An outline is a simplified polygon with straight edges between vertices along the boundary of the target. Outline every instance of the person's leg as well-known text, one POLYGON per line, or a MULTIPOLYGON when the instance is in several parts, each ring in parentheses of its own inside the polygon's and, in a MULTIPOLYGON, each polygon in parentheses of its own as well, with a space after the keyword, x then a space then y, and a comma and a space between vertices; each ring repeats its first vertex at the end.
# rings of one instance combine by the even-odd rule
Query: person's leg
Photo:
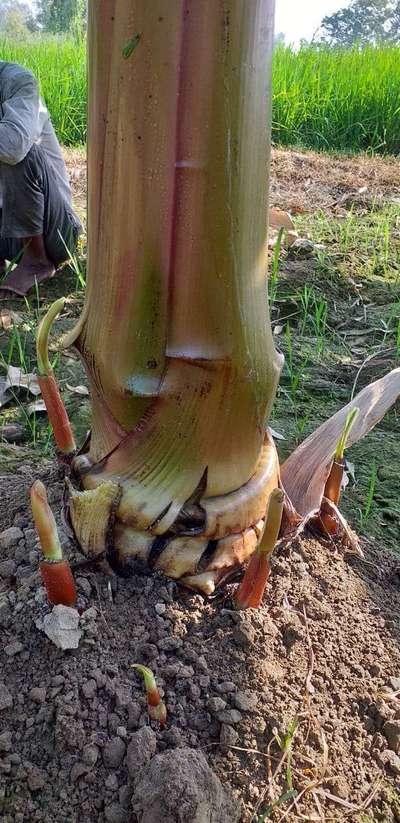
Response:
POLYGON ((0 173, 3 191, 3 208, 1 234, 3 239, 15 241, 23 246, 24 252, 20 261, 14 270, 9 273, 1 285, 0 297, 5 296, 4 291, 11 291, 21 295, 26 294, 32 286, 54 275, 56 266, 68 258, 66 246, 73 246, 79 233, 80 225, 71 208, 59 191, 51 165, 39 146, 34 145, 22 162, 14 166, 0 165, 0 173))

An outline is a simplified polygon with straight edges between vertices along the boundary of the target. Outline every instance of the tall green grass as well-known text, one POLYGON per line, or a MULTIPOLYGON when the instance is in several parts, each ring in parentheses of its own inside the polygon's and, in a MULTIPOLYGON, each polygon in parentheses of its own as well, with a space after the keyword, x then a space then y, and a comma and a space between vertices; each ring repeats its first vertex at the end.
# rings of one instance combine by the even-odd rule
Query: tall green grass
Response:
MULTIPOLYGON (((376 152, 396 154, 400 152, 400 48, 393 46, 369 47, 359 50, 334 49, 305 46, 296 52, 289 47, 280 46, 275 50, 273 70, 274 83, 272 140, 278 144, 303 146, 308 148, 345 151, 371 150, 376 152)), ((66 38, 46 37, 33 37, 28 41, 0 40, 0 59, 19 62, 32 69, 38 78, 60 140, 66 145, 76 145, 86 141, 86 88, 85 43, 66 38)))
POLYGON ((18 40, 0 39, 0 59, 21 64, 32 70, 39 80, 42 94, 50 111, 53 123, 61 142, 65 145, 72 146, 84 143, 86 139, 86 45, 83 40, 48 36, 37 37, 33 36, 28 40, 18 40))
POLYGON ((377 152, 397 154, 400 150, 400 48, 393 46, 367 47, 363 49, 345 49, 319 48, 307 46, 300 49, 297 53, 287 47, 278 47, 274 54, 273 140, 282 145, 301 145, 316 149, 353 151, 370 150, 377 152))

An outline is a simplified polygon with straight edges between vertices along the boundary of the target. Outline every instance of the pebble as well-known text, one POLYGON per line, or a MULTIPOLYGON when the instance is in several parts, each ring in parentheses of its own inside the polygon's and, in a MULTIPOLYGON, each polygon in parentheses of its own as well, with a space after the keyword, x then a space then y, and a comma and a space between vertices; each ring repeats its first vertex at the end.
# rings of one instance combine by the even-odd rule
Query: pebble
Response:
POLYGON ((48 638, 59 648, 64 650, 78 648, 79 641, 83 632, 78 628, 80 616, 77 610, 63 605, 58 605, 53 607, 52 612, 45 615, 43 623, 44 625, 44 631, 48 638))
POLYGON ((93 699, 97 692, 97 682, 93 679, 89 679, 83 683, 82 688, 83 695, 88 699, 93 699))
POLYGON ((70 779, 72 783, 74 783, 87 773, 89 769, 88 765, 82 762, 78 761, 72 767, 70 774, 70 779))
POLYGON ((392 751, 387 749, 377 754, 377 758, 382 766, 389 768, 395 775, 400 775, 400 757, 396 753, 392 751))
POLYGON ((119 788, 119 802, 123 808, 128 809, 130 805, 132 790, 128 784, 125 784, 119 788))
POLYGON ((105 786, 108 791, 112 792, 116 792, 118 789, 118 781, 117 777, 115 773, 110 773, 107 777, 105 781, 105 786))
POLYGON ((127 750, 127 767, 129 775, 133 778, 137 775, 137 770, 150 761, 156 751, 157 745, 157 739, 154 731, 150 727, 146 726, 133 734, 127 750))
POLYGON ((4 628, 8 626, 10 622, 11 618, 11 614, 12 614, 10 605, 7 600, 0 601, 0 626, 4 628))
POLYGON ((108 823, 125 823, 127 820, 127 812, 122 806, 117 803, 112 803, 104 809, 104 813, 105 819, 108 823))
POLYGON ((131 686, 124 684, 119 684, 115 689, 116 708, 126 708, 132 700, 132 690, 131 686))
POLYGON ((9 731, 5 731, 0 734, 0 752, 8 752, 11 750, 12 746, 12 733, 9 731))
POLYGON ((229 710, 224 710, 218 713, 217 717, 220 722, 230 725, 234 725, 242 720, 242 715, 238 710, 234 709, 227 709, 229 710))
POLYGON ((242 711, 256 711, 258 704, 258 699, 257 695, 251 692, 247 691, 238 691, 234 696, 234 704, 236 708, 242 711))
POLYGON ((220 697, 211 697, 207 703, 207 708, 211 713, 216 714, 226 708, 227 702, 220 697))
POLYGON ((236 688, 235 684, 231 681, 223 681, 217 685, 217 691, 223 694, 233 692, 237 689, 236 688))
POLYGON ((125 755, 126 746, 123 740, 119 737, 113 737, 105 745, 102 753, 104 765, 108 768, 118 768, 121 764, 125 755))
POLYGON ((389 678, 390 687, 395 691, 399 691, 400 689, 400 677, 397 677, 393 676, 389 678))
POLYGON ((384 724, 383 729, 383 734, 385 735, 388 745, 391 750, 397 754, 400 754, 400 720, 389 720, 384 724))
POLYGON ((23 650, 24 647, 22 643, 16 640, 10 643, 4 647, 4 651, 7 656, 12 657, 19 653, 23 650))
POLYGON ((29 695, 30 699, 34 702, 40 704, 41 704, 45 703, 46 697, 46 688, 35 687, 30 690, 29 695))
POLYGON ((82 759, 85 764, 89 766, 94 766, 97 762, 99 754, 99 750, 97 746, 93 744, 88 744, 84 746, 82 753, 82 759))
POLYGON ((12 559, 8 559, 0 563, 0 577, 6 579, 11 577, 15 574, 17 567, 16 563, 12 559))
POLYGON ((182 639, 179 637, 172 636, 168 636, 158 641, 157 645, 159 650, 164 651, 174 651, 182 647, 183 643, 182 639))
POLYGON ((7 550, 17 545, 19 541, 25 537, 21 529, 17 527, 11 527, 0 533, 0 549, 7 550))
POLYGON ((41 789, 45 786, 46 782, 44 775, 39 768, 33 766, 28 772, 27 779, 27 783, 30 791, 33 792, 39 791, 41 789))
POLYGON ((225 746, 228 747, 236 745, 239 739, 239 736, 236 730, 231 726, 227 724, 223 723, 221 726, 220 735, 220 743, 225 746))
POLYGON ((77 577, 76 580, 76 584, 78 588, 82 591, 84 595, 88 598, 91 596, 92 588, 92 587, 89 580, 85 577, 77 577))
POLYGON ((256 634, 255 630, 251 625, 247 624, 243 624, 236 627, 233 632, 233 640, 239 647, 246 648, 254 644, 256 639, 256 634))
POLYGON ((162 615, 166 612, 166 607, 165 603, 158 603, 156 604, 155 605, 155 612, 159 615, 161 616, 162 615))

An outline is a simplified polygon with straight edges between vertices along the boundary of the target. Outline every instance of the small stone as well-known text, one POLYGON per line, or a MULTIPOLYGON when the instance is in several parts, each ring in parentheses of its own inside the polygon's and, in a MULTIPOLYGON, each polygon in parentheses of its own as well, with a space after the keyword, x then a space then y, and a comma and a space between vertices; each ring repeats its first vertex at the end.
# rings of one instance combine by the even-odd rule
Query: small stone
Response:
POLYGON ((234 704, 236 708, 242 711, 256 711, 258 704, 258 699, 257 695, 249 691, 238 691, 234 697, 234 704))
POLYGON ((392 751, 387 749, 382 752, 378 752, 376 757, 378 761, 382 766, 387 768, 391 770, 395 775, 400 775, 400 757, 396 753, 392 751))
POLYGON ((90 582, 87 578, 83 577, 77 577, 76 580, 76 584, 78 588, 82 591, 84 595, 88 598, 91 596, 92 588, 90 582))
POLYGON ((256 637, 256 633, 254 628, 249 624, 244 623, 236 627, 233 632, 233 639, 237 646, 244 648, 247 648, 255 643, 256 637))
POLYGON ((9 559, 0 563, 0 577, 4 579, 11 578, 15 574, 17 567, 16 563, 13 560, 9 559))
POLYGON ((112 803, 104 809, 104 813, 105 819, 108 823, 125 823, 127 820, 127 812, 122 806, 117 803, 112 803))
POLYGON ((118 781, 117 777, 115 773, 110 773, 107 777, 105 781, 105 786, 108 791, 113 793, 117 791, 118 789, 118 781))
POLYGON ((389 720, 384 724, 383 729, 383 733, 385 736, 388 743, 389 748, 398 755, 400 752, 400 720, 389 720))
POLYGON ((9 731, 4 731, 4 732, 0 734, 0 752, 8 752, 11 750, 12 746, 12 733, 9 731))
POLYGON ((125 726, 118 726, 116 730, 116 732, 117 736, 118 736, 125 740, 127 737, 127 730, 125 726))
POLYGON ((218 720, 223 723, 230 725, 234 725, 242 720, 242 715, 238 710, 234 709, 230 709, 219 712, 217 715, 218 720))
POLYGON ((126 708, 132 700, 132 689, 130 685, 124 684, 120 684, 115 688, 115 692, 116 708, 126 708))
POLYGON ((223 723, 221 726, 220 735, 220 743, 226 747, 230 747, 231 746, 236 745, 239 739, 239 736, 236 730, 227 724, 223 723))
POLYGON ((21 529, 17 527, 11 527, 0 533, 0 549, 7 550, 17 545, 19 541, 25 537, 21 529))
POLYGON ((99 754, 99 750, 97 746, 93 744, 88 744, 84 746, 82 753, 82 759, 85 764, 89 766, 94 766, 97 762, 99 754))
POLYGON ((127 784, 125 784, 119 788, 119 802, 122 807, 126 809, 129 809, 131 799, 132 791, 131 787, 127 784))
POLYGON ((389 678, 390 687, 395 691, 400 691, 400 677, 393 677, 393 676, 389 678))
POLYGON ((137 728, 138 723, 142 712, 142 708, 138 702, 131 701, 127 706, 128 716, 128 729, 131 730, 137 728))
POLYGON ((89 679, 83 683, 82 687, 82 691, 86 699, 92 699, 96 696, 97 690, 97 682, 93 679, 89 679))
POLYGON ((88 765, 82 762, 78 761, 72 767, 70 774, 70 780, 73 784, 83 776, 87 774, 89 767, 88 765))
POLYGON ((127 766, 129 775, 133 778, 137 775, 138 769, 148 763, 156 752, 157 740, 155 733, 150 727, 146 726, 133 734, 127 750, 127 766))
POLYGON ((5 683, 0 683, 0 711, 3 711, 3 709, 11 709, 13 703, 13 699, 5 683))
POLYGON ((193 821, 218 821, 218 823, 237 823, 243 817, 240 805, 221 783, 219 779, 209 766, 203 752, 188 748, 178 748, 156 755, 136 776, 132 805, 134 814, 141 821, 164 823, 168 821, 179 820, 189 823, 193 821))
POLYGON ((46 782, 45 778, 43 774, 38 767, 32 767, 28 772, 27 777, 27 781, 30 792, 36 792, 40 790, 45 786, 46 782))
POLYGON ((97 609, 93 606, 84 611, 82 615, 82 619, 85 621, 89 622, 97 619, 98 615, 98 613, 97 609))
POLYGON ((257 716, 252 720, 252 727, 255 733, 258 734, 262 734, 265 732, 267 724, 263 717, 257 716))
POLYGON ((4 647, 4 651, 7 656, 12 657, 21 652, 24 648, 23 644, 18 641, 13 641, 4 647))
POLYGON ((349 798, 349 786, 346 779, 343 775, 339 775, 329 779, 326 784, 329 789, 334 795, 346 800, 349 798))
POLYGON ((160 616, 164 614, 165 614, 166 610, 167 607, 166 607, 165 603, 158 603, 156 604, 155 605, 155 609, 156 613, 160 616))
POLYGON ((45 703, 46 697, 46 688, 43 688, 35 687, 30 690, 29 694, 29 698, 34 702, 38 704, 42 704, 45 703))
POLYGON ((219 697, 211 697, 207 703, 207 708, 211 713, 216 714, 224 709, 227 705, 226 701, 219 697))
POLYGON ((11 614, 12 614, 10 605, 7 600, 0 601, 0 627, 6 628, 10 624, 11 618, 11 614))
POLYGON ((53 607, 52 612, 44 616, 44 631, 48 638, 59 648, 64 650, 78 648, 79 641, 83 632, 78 628, 80 616, 77 610, 63 605, 58 605, 53 607))
POLYGON ((217 691, 223 694, 233 692, 237 689, 236 688, 235 684, 231 681, 223 681, 217 685, 217 691))
POLYGON ((181 638, 173 636, 168 636, 158 641, 157 645, 159 650, 168 652, 171 651, 175 651, 183 646, 183 642, 181 638))
POLYGON ((121 764, 125 755, 126 745, 120 737, 113 737, 105 745, 102 753, 104 765, 108 768, 118 768, 121 764))

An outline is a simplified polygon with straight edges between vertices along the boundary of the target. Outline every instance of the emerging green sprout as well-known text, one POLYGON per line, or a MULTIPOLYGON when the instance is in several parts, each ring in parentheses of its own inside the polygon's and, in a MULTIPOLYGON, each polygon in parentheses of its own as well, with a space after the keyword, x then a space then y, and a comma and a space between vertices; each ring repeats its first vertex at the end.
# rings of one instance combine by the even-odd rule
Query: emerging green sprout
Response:
POLYGON ((237 609, 256 608, 260 606, 270 571, 270 559, 278 538, 282 517, 284 502, 284 492, 277 488, 271 492, 268 509, 265 521, 264 531, 255 552, 251 557, 243 578, 233 598, 237 609))
POLYGON ((30 494, 33 519, 38 533, 44 560, 40 564, 40 570, 43 582, 45 586, 49 602, 54 605, 75 606, 77 598, 75 585, 69 562, 64 559, 54 516, 48 502, 45 485, 38 479, 32 486, 30 494))
POLYGON ((60 298, 52 304, 38 327, 36 341, 38 372, 38 381, 56 442, 59 449, 63 454, 72 456, 75 452, 76 446, 68 415, 62 399, 49 361, 48 350, 48 339, 53 322, 64 306, 65 298, 60 298))
POLYGON ((167 715, 165 703, 162 701, 156 682, 154 675, 150 668, 140 664, 132 664, 131 667, 136 669, 143 677, 147 696, 148 712, 150 718, 159 722, 161 726, 165 725, 167 715))

